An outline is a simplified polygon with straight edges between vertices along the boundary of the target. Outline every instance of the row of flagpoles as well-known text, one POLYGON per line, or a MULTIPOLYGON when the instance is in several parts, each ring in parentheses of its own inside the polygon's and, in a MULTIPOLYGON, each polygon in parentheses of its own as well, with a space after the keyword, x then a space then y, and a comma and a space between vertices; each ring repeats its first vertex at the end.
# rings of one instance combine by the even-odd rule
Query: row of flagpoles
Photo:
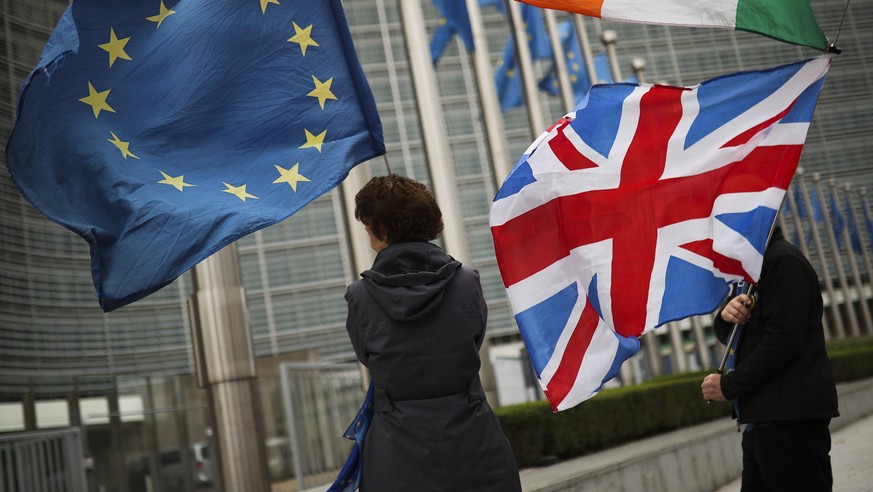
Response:
POLYGON ((817 269, 825 289, 827 315, 825 319, 826 336, 837 338, 870 334, 873 329, 873 321, 868 303, 870 297, 870 283, 873 278, 873 263, 870 258, 873 247, 873 220, 865 189, 852 189, 850 185, 838 186, 835 179, 829 179, 825 182, 817 173, 813 175, 809 185, 803 172, 798 172, 786 199, 779 219, 784 231, 792 231, 790 238, 805 254, 817 269))

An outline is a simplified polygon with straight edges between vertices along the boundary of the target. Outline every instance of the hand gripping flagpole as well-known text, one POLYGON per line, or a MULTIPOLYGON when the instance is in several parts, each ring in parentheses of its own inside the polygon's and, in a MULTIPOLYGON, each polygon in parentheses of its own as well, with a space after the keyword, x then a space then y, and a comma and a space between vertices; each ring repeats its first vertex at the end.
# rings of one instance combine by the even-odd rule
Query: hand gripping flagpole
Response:
MULTIPOLYGON (((732 327, 728 338, 726 344, 725 350, 719 365, 715 374, 724 375, 728 357, 732 346, 737 335, 741 323, 735 323, 732 327)), ((746 284, 743 280, 737 283, 737 289, 736 296, 745 293, 749 296, 751 303, 746 305, 747 308, 754 309, 755 305, 754 295, 757 289, 757 283, 753 283, 748 286, 748 290, 744 292, 746 284)), ((774 230, 777 222, 774 216, 765 244, 765 251, 770 242, 774 230)), ((707 404, 711 404, 711 400, 706 400, 707 404)))
MULTIPOLYGON (((726 347, 720 363, 716 371, 716 374, 723 375, 724 373, 728 357, 737 335, 738 329, 741 323, 734 323, 726 343, 726 347)), ((736 295, 747 294, 752 302, 745 304, 748 309, 754 309, 755 302, 753 296, 757 288, 757 284, 750 284, 746 292, 746 283, 740 280, 737 284, 736 295)))

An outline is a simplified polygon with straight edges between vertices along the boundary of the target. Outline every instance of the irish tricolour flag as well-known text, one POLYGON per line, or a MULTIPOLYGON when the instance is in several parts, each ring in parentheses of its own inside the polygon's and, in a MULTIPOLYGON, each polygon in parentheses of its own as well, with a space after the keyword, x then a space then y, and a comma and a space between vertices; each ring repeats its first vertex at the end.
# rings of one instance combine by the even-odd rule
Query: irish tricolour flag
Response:
POLYGON ((567 11, 614 21, 687 26, 732 28, 761 34, 784 42, 826 50, 828 45, 827 40, 817 22, 808 0, 518 0, 539 7, 567 11))

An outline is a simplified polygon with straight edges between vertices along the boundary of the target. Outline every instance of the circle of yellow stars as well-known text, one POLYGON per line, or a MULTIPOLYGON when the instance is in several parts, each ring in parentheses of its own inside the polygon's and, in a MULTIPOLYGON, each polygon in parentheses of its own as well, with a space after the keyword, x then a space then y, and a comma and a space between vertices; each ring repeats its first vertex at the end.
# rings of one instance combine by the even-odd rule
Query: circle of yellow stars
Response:
MULTIPOLYGON (((118 60, 132 61, 132 57, 125 50, 133 37, 118 37, 114 27, 110 27, 108 41, 97 46, 108 54, 108 65, 110 70, 118 60)), ((103 111, 117 113, 108 101, 112 89, 99 90, 88 80, 88 95, 77 99, 90 107, 95 118, 98 119, 103 111)), ((313 25, 302 27, 292 20, 294 35, 286 40, 298 45, 302 57, 306 56, 308 48, 316 48, 320 46, 313 36, 313 25)), ((323 81, 311 74, 314 88, 306 95, 316 99, 322 111, 327 101, 339 99, 332 91, 333 76, 323 81)), ((311 181, 300 173, 298 161, 289 169, 273 164, 280 176, 272 182, 276 184, 287 183, 295 193, 299 183, 311 181)), ((304 128, 305 143, 299 149, 314 148, 320 153, 326 137, 327 129, 316 133, 304 128)), ((184 175, 173 176, 159 169, 163 178, 156 183, 171 186, 181 192, 196 185, 184 181, 184 175)), ((116 133, 109 131, 111 138, 106 141, 116 146, 124 160, 140 158, 130 150, 131 142, 122 140, 116 133)), ((160 0, 157 13, 144 19, 156 24, 155 29, 161 28, 162 24, 176 12, 160 0)), ((259 199, 248 192, 246 184, 236 185, 223 182, 225 189, 221 191, 234 195, 244 202, 248 199, 259 199)), ((266 14, 268 4, 280 5, 279 0, 258 0, 262 14, 266 14)))

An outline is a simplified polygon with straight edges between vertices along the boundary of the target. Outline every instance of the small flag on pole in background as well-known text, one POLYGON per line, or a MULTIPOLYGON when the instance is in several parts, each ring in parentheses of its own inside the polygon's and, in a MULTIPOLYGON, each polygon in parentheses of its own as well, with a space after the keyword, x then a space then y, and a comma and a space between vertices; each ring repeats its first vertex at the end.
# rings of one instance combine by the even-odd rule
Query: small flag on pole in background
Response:
POLYGON ((6 149, 9 170, 22 195, 47 216, 85 238, 91 246, 92 275, 101 307, 107 312, 133 302, 165 286, 200 261, 243 236, 283 220, 342 181, 356 164, 386 152, 375 102, 356 55, 340 0, 313 2, 125 2, 77 0, 65 12, 47 44, 35 70, 27 77, 20 91, 15 125, 6 149))
MULTIPOLYGON (((495 70, 495 82, 502 111, 523 107, 524 100, 521 76, 515 48, 514 37, 511 32, 504 46, 503 56, 500 64, 495 70)), ((552 51, 547 32, 539 9, 526 5, 521 5, 521 13, 526 29, 532 60, 552 59, 552 51)))
POLYGON ((547 130, 527 150, 503 184, 491 206, 490 221, 498 264, 521 334, 545 394, 556 411, 567 409, 594 395, 639 348, 639 336, 666 322, 713 311, 727 292, 729 282, 758 280, 768 234, 795 170, 831 57, 823 57, 767 70, 725 75, 693 87, 623 84, 595 85, 578 107, 547 130))
POLYGON ((828 47, 828 42, 817 22, 808 0, 731 0, 702 2, 695 0, 517 0, 538 7, 572 12, 613 21, 699 27, 722 27, 752 32, 789 43, 824 50, 828 47))

